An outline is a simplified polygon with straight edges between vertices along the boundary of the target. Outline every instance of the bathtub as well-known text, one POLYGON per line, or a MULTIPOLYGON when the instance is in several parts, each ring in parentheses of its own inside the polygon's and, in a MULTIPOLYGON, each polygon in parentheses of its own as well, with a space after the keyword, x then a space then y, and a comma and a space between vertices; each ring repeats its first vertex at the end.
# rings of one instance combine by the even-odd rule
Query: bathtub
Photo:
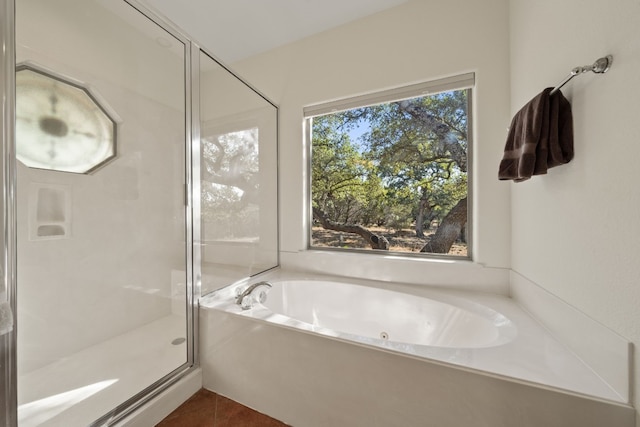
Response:
POLYGON ((348 425, 353 426, 422 426, 473 425, 510 426, 559 425, 633 425, 632 409, 619 402, 619 398, 601 378, 506 296, 458 291, 445 291, 416 286, 277 271, 266 276, 238 283, 211 294, 201 300, 201 357, 205 387, 296 426, 348 425), (271 287, 260 286, 253 292, 251 308, 243 310, 236 298, 253 283, 267 279, 271 287), (438 422, 424 423, 426 413, 438 422))
MULTIPOLYGON (((511 320, 491 308, 463 299, 441 295, 438 299, 422 297, 385 289, 328 280, 308 280, 275 280, 271 282, 272 288, 264 287, 257 292, 265 292, 264 303, 256 303, 250 315, 277 323, 320 334, 412 354, 426 355, 431 348, 479 348, 501 345, 512 340, 517 335, 517 328, 511 320)), ((242 290, 243 285, 231 289, 242 290)))

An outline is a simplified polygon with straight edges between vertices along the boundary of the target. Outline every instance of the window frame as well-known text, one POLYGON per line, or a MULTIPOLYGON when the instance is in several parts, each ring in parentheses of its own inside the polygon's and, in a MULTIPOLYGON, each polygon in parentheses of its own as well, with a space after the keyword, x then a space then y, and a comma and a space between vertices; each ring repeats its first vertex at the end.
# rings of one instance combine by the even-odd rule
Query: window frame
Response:
POLYGON ((396 257, 411 257, 421 259, 443 259, 459 261, 473 261, 473 248, 475 244, 473 237, 474 198, 473 193, 473 150, 475 129, 474 125, 473 94, 475 87, 475 73, 472 72, 388 89, 334 100, 303 107, 303 121, 304 153, 307 159, 306 163, 305 186, 306 193, 305 198, 306 221, 305 245, 307 251, 313 251, 349 253, 360 253, 396 257), (467 252, 466 256, 420 252, 403 252, 387 250, 377 250, 354 248, 347 248, 312 246, 313 238, 312 184, 313 180, 312 167, 312 125, 314 117, 337 113, 348 110, 394 102, 424 96, 434 95, 455 90, 467 90, 467 222, 465 226, 467 238, 467 252))

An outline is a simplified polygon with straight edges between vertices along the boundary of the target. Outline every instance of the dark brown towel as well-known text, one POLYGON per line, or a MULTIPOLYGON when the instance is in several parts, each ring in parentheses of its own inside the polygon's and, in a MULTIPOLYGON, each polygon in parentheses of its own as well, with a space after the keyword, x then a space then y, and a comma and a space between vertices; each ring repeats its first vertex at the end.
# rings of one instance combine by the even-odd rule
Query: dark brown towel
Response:
POLYGON ((549 168, 567 163, 573 158, 573 130, 571 108, 570 104, 559 90, 551 96, 549 94, 553 88, 546 88, 518 111, 512 120, 504 151, 504 155, 499 167, 499 179, 520 182, 528 179, 533 175, 546 174, 549 168))

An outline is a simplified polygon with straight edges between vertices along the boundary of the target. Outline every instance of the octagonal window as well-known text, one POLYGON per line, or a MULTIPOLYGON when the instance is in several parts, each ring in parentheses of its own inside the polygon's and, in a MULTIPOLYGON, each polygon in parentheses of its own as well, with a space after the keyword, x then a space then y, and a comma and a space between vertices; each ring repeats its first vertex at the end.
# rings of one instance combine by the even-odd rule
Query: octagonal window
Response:
POLYGON ((75 173, 89 173, 99 168, 116 156, 116 122, 107 112, 107 110, 87 88, 32 66, 23 64, 17 67, 16 78, 16 156, 27 167, 75 173))

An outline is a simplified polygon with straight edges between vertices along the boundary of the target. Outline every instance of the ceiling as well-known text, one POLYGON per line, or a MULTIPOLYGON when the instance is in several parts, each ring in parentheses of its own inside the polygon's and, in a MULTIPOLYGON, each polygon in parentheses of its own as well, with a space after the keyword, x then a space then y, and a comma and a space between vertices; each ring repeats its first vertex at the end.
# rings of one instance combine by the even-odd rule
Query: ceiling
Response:
POLYGON ((401 4, 409 0, 189 0, 185 1, 165 0, 142 0, 142 2, 166 17, 222 61, 231 63, 269 50, 401 4))

